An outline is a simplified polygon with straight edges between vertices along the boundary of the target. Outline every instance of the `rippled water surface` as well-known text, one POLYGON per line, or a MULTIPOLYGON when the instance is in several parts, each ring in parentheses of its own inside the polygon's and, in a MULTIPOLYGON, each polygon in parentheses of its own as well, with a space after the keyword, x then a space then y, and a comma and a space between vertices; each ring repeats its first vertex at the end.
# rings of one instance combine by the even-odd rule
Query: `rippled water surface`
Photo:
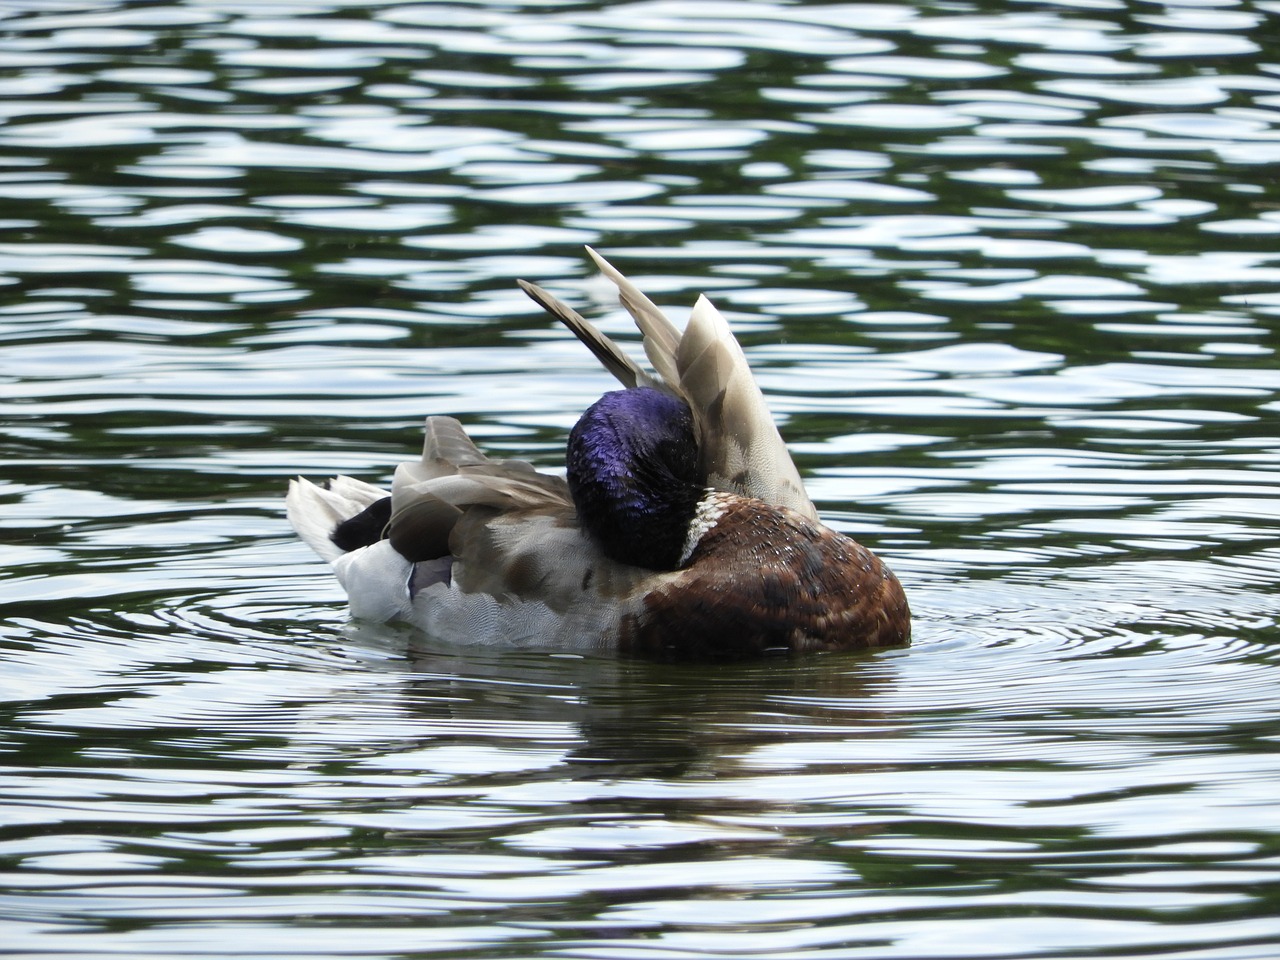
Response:
POLYGON ((0 951, 9 956, 633 958, 1130 958, 1268 960, 1280 952, 1279 373, 1274 354, 1280 311, 1280 2, 1090 0, 1082 3, 430 2, 17 0, 0 6, 0 697, 0 951), (679 317, 706 290, 735 324, 825 518, 874 547, 899 572, 914 606, 916 643, 910 650, 711 668, 451 648, 399 629, 349 622, 338 586, 282 519, 284 479, 342 471, 379 483, 418 446, 423 415, 456 414, 488 449, 558 467, 568 426, 611 383, 592 358, 515 289, 516 276, 541 281, 617 334, 629 326, 582 260, 581 244, 597 245, 679 317))

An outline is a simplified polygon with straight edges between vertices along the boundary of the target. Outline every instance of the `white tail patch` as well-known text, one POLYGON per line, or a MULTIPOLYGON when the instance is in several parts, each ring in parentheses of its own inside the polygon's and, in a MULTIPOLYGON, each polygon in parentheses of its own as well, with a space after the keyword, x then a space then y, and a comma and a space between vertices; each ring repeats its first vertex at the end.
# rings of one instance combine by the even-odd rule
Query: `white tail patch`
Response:
POLYGON ((374 502, 388 495, 384 490, 353 478, 340 476, 331 480, 327 488, 318 486, 303 478, 291 479, 286 502, 288 520, 301 538, 322 558, 332 563, 344 553, 329 537, 340 523, 358 514, 374 502))

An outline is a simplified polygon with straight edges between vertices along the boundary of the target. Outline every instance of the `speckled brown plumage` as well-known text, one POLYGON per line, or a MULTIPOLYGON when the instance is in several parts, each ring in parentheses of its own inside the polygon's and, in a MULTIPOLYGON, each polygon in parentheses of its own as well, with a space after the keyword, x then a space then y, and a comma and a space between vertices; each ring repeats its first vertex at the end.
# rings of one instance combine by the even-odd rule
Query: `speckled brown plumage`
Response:
POLYGON ((776 650, 796 653, 824 650, 898 646, 910 643, 910 612, 898 578, 872 553, 853 540, 785 508, 776 508, 758 500, 725 495, 726 508, 718 523, 702 538, 683 570, 645 598, 642 611, 624 622, 620 648, 634 655, 667 659, 738 659, 776 650))

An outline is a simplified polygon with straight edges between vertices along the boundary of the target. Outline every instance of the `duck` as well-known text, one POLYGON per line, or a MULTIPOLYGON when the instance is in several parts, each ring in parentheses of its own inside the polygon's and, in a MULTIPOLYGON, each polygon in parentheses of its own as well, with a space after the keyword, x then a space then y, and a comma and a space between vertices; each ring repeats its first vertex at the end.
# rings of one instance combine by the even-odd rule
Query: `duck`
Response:
POLYGON ((589 406, 568 434, 564 476, 539 471, 527 461, 487 457, 452 416, 427 417, 422 456, 396 467, 390 490, 344 475, 317 484, 302 477, 289 481, 286 514, 298 536, 332 566, 355 619, 406 623, 446 643, 618 654, 657 660, 728 661, 773 655, 904 646, 910 643, 911 615, 901 582, 871 550, 822 523, 728 322, 704 295, 699 297, 682 331, 610 262, 588 247, 587 252, 638 326, 652 374, 589 321, 535 283, 516 281, 526 294, 575 335, 621 385, 589 406))

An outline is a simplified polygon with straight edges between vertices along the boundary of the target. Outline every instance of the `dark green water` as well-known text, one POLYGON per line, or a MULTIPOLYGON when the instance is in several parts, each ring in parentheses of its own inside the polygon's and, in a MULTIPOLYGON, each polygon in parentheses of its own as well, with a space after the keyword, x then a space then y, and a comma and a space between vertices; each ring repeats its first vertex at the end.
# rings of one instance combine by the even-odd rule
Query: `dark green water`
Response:
POLYGON ((1280 316, 1280 2, 823 4, 738 0, 706 3, 32 2, 0 5, 0 953, 16 957, 544 957, 632 960, 730 957, 878 960, 992 958, 1271 960, 1280 950, 1280 467, 1278 324, 1280 316), (458 415, 487 448, 558 467, 568 426, 611 383, 587 353, 525 300, 514 278, 539 280, 617 334, 629 326, 584 265, 581 244, 596 245, 678 317, 705 291, 733 321, 825 518, 873 546, 901 575, 917 618, 910 651, 709 669, 448 647, 397 629, 348 622, 337 584, 283 522, 285 478, 346 472, 378 483, 417 448, 424 415, 458 415))

